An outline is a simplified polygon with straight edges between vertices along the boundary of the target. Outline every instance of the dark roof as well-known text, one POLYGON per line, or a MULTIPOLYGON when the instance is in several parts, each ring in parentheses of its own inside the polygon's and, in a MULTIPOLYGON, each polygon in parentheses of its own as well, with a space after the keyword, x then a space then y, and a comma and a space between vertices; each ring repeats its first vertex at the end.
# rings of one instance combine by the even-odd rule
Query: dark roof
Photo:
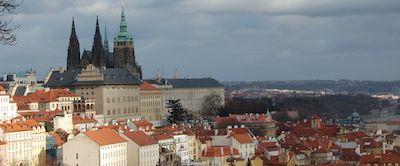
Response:
POLYGON ((25 93, 27 89, 25 86, 21 86, 17 87, 17 88, 14 95, 17 96, 24 96, 25 93))
POLYGON ((69 87, 83 85, 140 85, 141 81, 131 74, 127 69, 123 68, 108 68, 106 69, 99 69, 99 72, 103 74, 103 80, 99 81, 77 81, 77 77, 81 70, 68 70, 61 73, 58 71, 53 71, 48 82, 43 86, 50 87, 69 87))
POLYGON ((202 88, 223 87, 223 85, 216 80, 212 78, 191 78, 189 79, 161 79, 160 81, 154 80, 145 80, 148 81, 150 83, 155 84, 162 85, 166 83, 173 86, 173 88, 202 88))

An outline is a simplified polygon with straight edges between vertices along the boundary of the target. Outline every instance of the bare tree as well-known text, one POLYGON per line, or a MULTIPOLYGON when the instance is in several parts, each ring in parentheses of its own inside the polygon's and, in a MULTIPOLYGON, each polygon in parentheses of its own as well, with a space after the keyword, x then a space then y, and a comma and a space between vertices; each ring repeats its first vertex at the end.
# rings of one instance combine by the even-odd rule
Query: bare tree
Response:
POLYGON ((214 118, 217 114, 219 110, 223 107, 223 101, 221 96, 216 93, 211 93, 210 95, 206 96, 204 102, 202 106, 202 116, 205 118, 214 118))
POLYGON ((18 28, 20 26, 11 26, 12 18, 6 18, 7 16, 15 14, 15 9, 19 6, 21 5, 23 0, 0 0, 0 43, 3 45, 12 45, 16 44, 16 37, 14 33, 14 30, 18 28))

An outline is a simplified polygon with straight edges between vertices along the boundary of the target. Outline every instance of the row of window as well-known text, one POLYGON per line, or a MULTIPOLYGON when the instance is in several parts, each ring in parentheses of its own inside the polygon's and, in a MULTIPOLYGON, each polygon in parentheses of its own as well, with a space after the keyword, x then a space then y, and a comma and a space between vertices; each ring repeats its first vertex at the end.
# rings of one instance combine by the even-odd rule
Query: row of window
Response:
POLYGON ((113 103, 128 102, 137 102, 139 101, 139 97, 137 96, 123 96, 121 97, 107 97, 107 100, 106 98, 107 103, 111 103, 109 102, 113 103))
POLYGON ((122 111, 119 107, 116 111, 116 109, 114 109, 111 111, 112 110, 107 110, 107 115, 115 115, 131 113, 139 113, 139 111, 138 107, 133 108, 129 107, 128 108, 124 108, 122 111))

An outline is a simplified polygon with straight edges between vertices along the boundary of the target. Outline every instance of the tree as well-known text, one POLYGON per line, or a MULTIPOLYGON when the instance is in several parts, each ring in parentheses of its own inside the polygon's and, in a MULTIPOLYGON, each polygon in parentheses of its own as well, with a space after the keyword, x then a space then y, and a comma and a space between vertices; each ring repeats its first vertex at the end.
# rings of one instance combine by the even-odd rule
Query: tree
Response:
POLYGON ((250 158, 248 158, 246 166, 252 166, 252 164, 250 158))
POLYGON ((187 110, 182 107, 182 103, 181 105, 179 98, 178 100, 168 100, 167 106, 170 110, 168 111, 170 114, 167 119, 171 124, 174 123, 178 124, 183 123, 188 123, 191 119, 191 117, 187 111, 187 110))
POLYGON ((12 45, 16 44, 16 37, 14 33, 14 30, 18 28, 18 26, 12 26, 10 25, 12 20, 12 18, 7 18, 9 19, 4 18, 4 16, 15 14, 15 9, 21 5, 23 0, 0 0, 0 43, 4 45, 12 45))
POLYGON ((205 98, 204 102, 202 106, 202 115, 206 118, 212 118, 216 116, 219 111, 223 108, 223 101, 221 97, 221 96, 214 92, 207 96, 205 98))

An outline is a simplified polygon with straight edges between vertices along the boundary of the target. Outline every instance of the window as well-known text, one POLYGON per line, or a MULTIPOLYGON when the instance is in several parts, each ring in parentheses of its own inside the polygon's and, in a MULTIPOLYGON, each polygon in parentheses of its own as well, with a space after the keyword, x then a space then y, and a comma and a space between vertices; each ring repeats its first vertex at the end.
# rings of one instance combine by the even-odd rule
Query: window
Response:
POLYGON ((76 153, 76 159, 78 159, 78 153, 76 153))

